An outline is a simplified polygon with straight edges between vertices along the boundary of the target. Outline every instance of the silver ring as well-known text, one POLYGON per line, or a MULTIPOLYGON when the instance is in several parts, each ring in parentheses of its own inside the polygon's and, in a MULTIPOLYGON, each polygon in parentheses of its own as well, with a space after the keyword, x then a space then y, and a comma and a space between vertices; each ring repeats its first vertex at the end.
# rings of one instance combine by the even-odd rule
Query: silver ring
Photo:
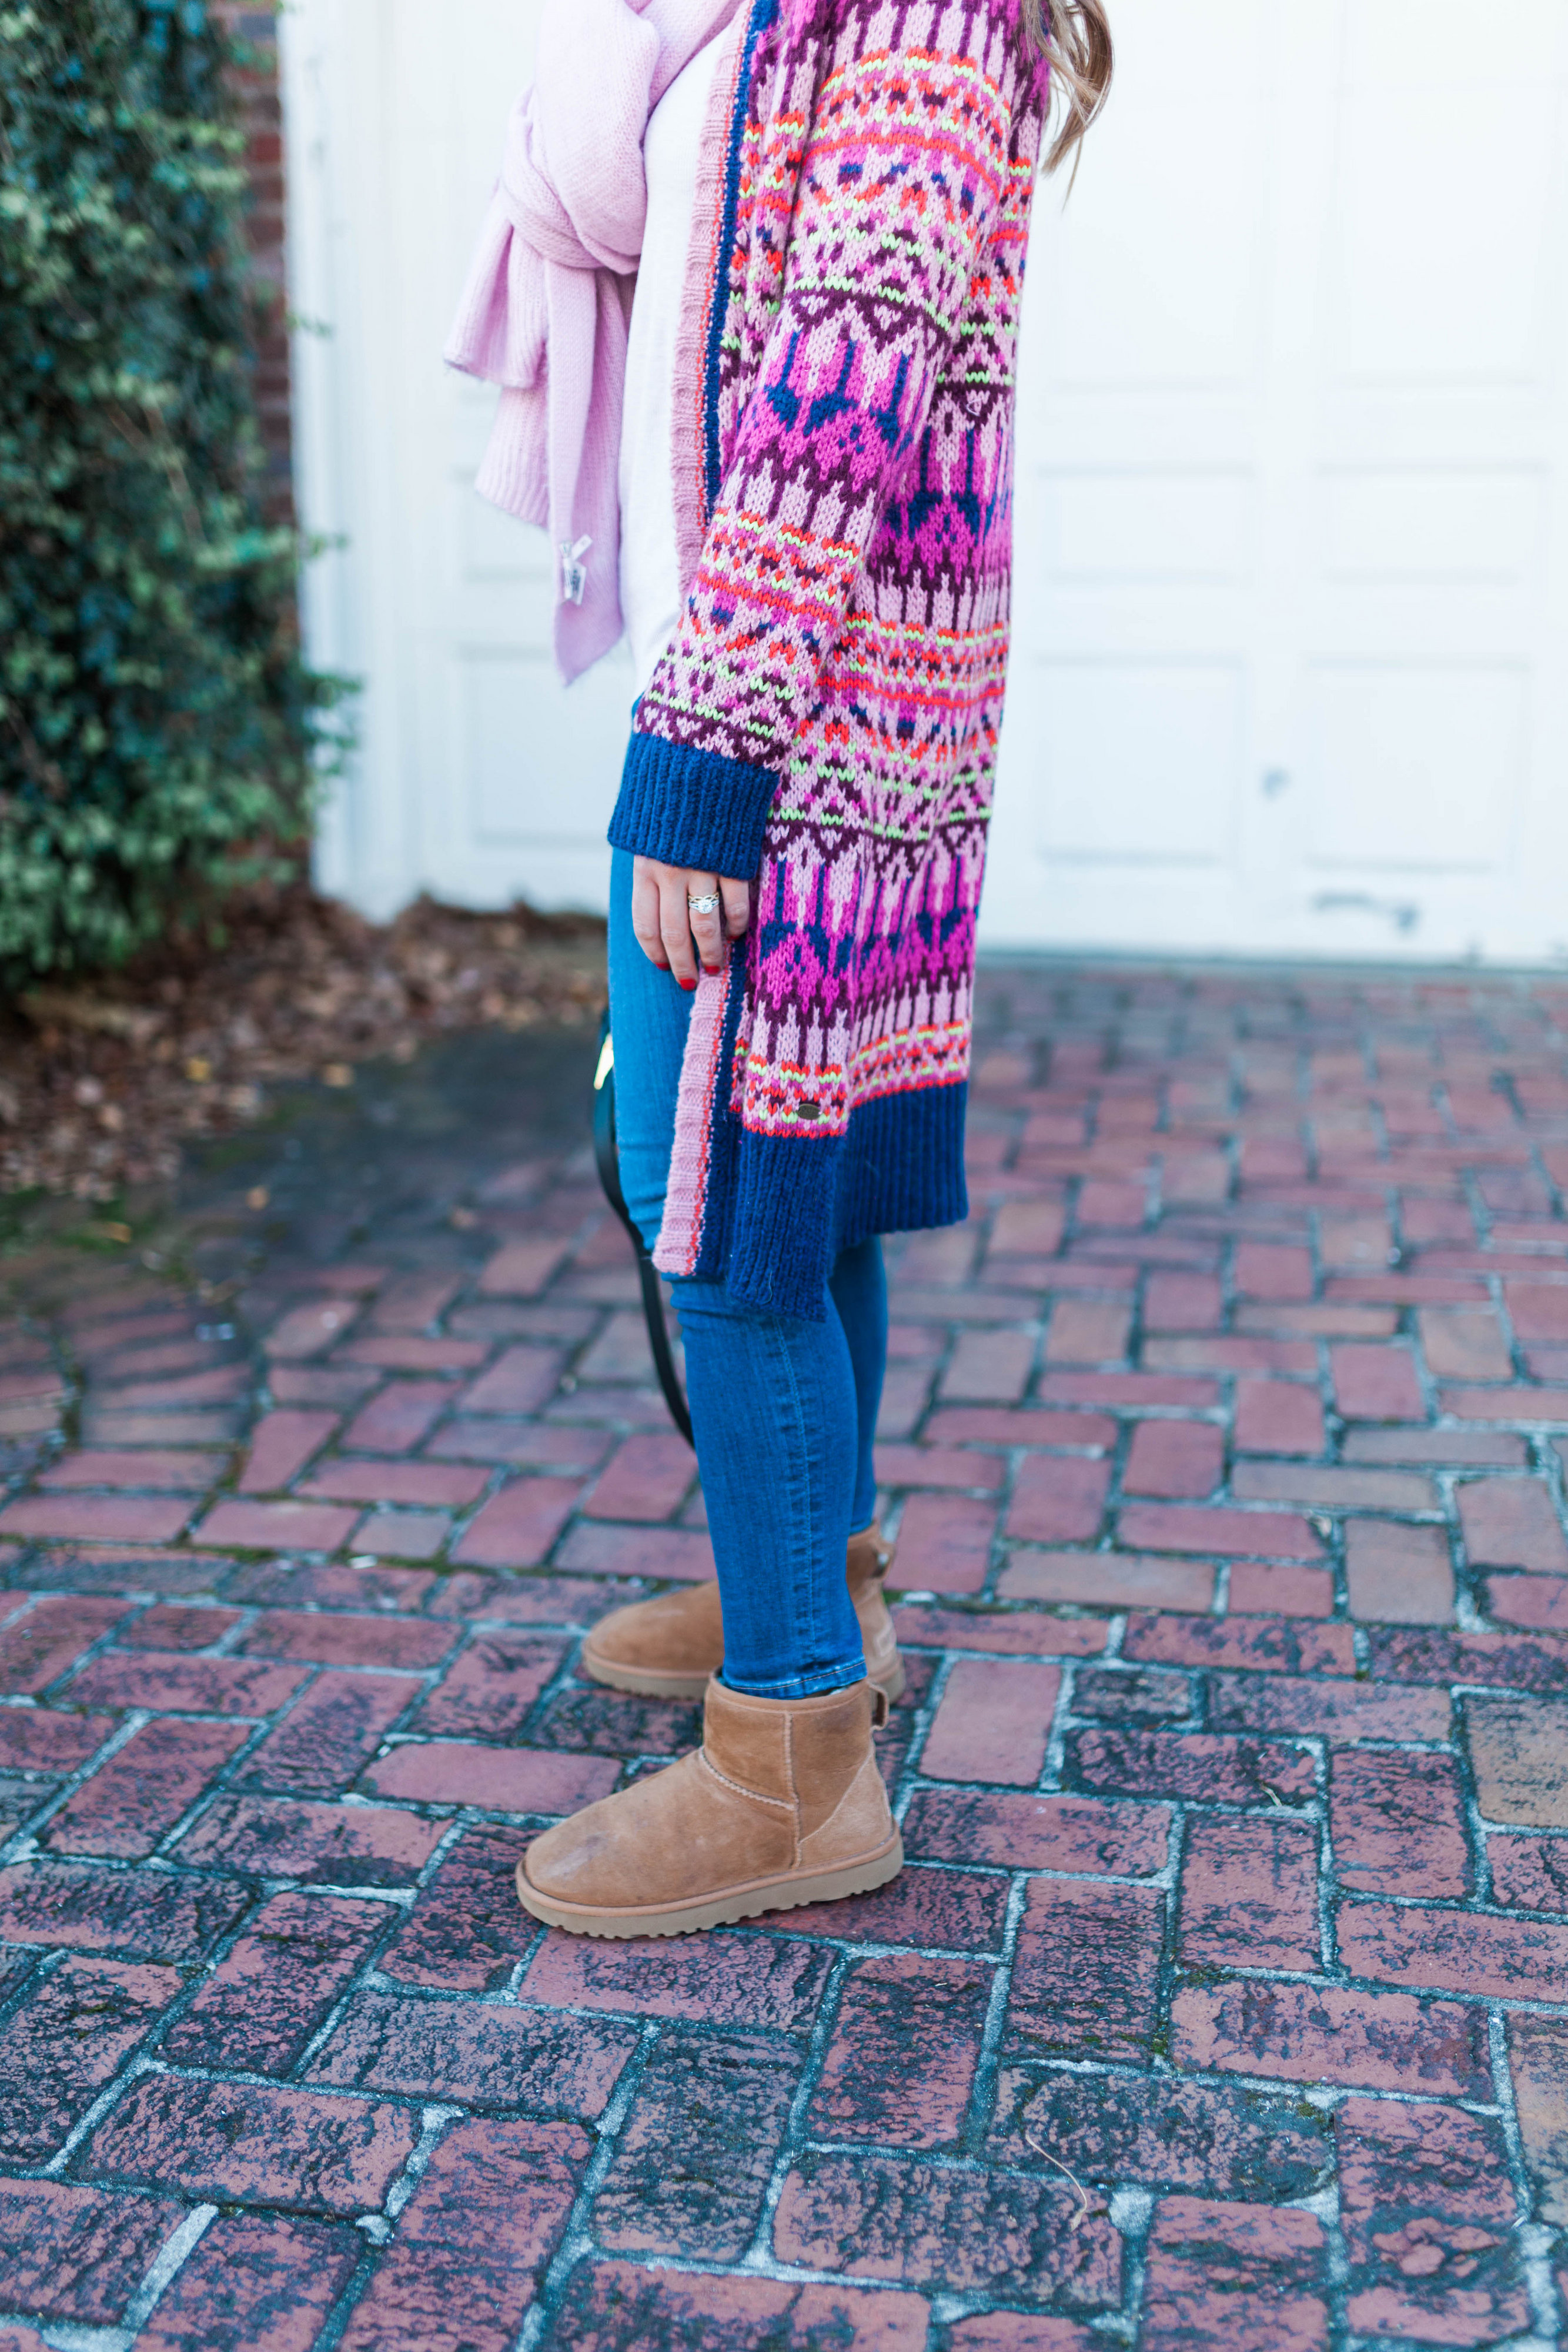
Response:
POLYGON ((687 892, 688 908, 694 913, 709 914, 718 909, 722 903, 721 895, 717 892, 696 895, 687 892))

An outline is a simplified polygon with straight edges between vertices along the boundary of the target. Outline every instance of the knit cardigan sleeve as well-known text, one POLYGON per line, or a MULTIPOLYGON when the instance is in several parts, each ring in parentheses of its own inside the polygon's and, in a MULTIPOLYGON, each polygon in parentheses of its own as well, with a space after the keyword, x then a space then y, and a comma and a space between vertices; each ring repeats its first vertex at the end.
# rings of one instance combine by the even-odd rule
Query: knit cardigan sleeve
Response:
POLYGON ((1016 0, 959 0, 888 8, 867 0, 836 0, 837 30, 806 133, 779 299, 704 544, 683 621, 637 706, 611 843, 669 863, 744 878, 758 871, 768 814, 801 724, 808 717, 891 488, 924 427, 1007 184, 1014 81, 1019 69, 1016 0))

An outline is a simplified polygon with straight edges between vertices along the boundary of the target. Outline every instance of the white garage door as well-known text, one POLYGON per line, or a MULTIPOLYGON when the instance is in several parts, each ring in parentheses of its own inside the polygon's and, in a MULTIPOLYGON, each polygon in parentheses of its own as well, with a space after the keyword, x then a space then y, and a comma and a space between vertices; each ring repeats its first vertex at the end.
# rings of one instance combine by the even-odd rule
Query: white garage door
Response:
MULTIPOLYGON (((1539 959, 1568 953, 1568 0, 1504 0, 1482 26, 1471 0, 1114 0, 1120 77, 1065 212, 1055 184, 1040 193, 1021 367, 1016 648, 985 927, 993 944, 1539 959)), ((297 307, 332 332, 301 337, 303 487, 310 520, 350 540, 319 569, 310 621, 319 651, 368 680, 362 748, 323 842, 323 879, 381 913, 422 887, 469 902, 597 903, 629 689, 620 663, 563 694, 548 668, 543 548, 471 494, 490 397, 434 363, 515 88, 526 76, 537 1, 305 0, 287 26, 297 307)))

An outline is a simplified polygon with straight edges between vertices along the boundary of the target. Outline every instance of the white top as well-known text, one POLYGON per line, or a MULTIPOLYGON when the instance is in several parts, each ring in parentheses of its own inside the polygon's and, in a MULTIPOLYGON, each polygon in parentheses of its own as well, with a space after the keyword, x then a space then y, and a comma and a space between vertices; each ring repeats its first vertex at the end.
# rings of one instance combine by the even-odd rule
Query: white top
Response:
POLYGON ((643 143, 648 207, 629 331, 619 467, 621 604, 633 657, 634 694, 641 696, 674 633, 683 613, 673 492, 674 380, 676 341, 695 205, 701 137, 722 42, 712 39, 673 82, 649 118, 643 143))

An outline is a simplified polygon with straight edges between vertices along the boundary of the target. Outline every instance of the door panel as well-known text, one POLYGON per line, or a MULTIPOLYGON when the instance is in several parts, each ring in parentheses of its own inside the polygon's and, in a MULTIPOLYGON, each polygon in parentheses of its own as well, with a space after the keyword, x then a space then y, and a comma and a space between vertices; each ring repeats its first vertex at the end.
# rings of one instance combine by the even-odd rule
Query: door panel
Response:
POLYGON ((1542 548, 1547 480, 1539 469, 1463 471, 1459 467, 1378 473, 1359 470, 1326 471, 1322 479, 1323 541, 1320 559, 1324 579, 1332 583, 1433 583, 1535 587, 1542 548))
POLYGON ((1232 388, 1253 382, 1259 362, 1266 257, 1266 225, 1258 213, 1258 192, 1265 169, 1260 107, 1264 56, 1262 9, 1238 9, 1234 0, 1196 0, 1177 10, 1151 0, 1121 0, 1115 13, 1120 58, 1115 103, 1102 120, 1070 201, 1064 179, 1044 183, 1037 195, 1037 223, 1055 228, 1043 270, 1037 242, 1030 273, 1051 279, 1050 328, 1039 356, 1051 388, 1232 388), (1236 110, 1224 138, 1196 137, 1191 108, 1172 99, 1199 72, 1215 71, 1217 101, 1236 110), (1130 235, 1124 191, 1135 187, 1153 196, 1130 235))
POLYGON ((1505 868, 1521 780, 1529 679, 1523 668, 1384 664, 1319 664, 1312 673, 1309 688, 1313 770, 1321 782, 1312 810, 1310 858, 1316 866, 1379 868, 1413 874, 1444 868, 1482 874, 1505 868))
POLYGON ((1233 854, 1232 823, 1241 749, 1245 677, 1239 664, 1049 664, 1040 740, 1044 791, 1038 837, 1044 855, 1063 860, 1127 864, 1225 865, 1233 854))

